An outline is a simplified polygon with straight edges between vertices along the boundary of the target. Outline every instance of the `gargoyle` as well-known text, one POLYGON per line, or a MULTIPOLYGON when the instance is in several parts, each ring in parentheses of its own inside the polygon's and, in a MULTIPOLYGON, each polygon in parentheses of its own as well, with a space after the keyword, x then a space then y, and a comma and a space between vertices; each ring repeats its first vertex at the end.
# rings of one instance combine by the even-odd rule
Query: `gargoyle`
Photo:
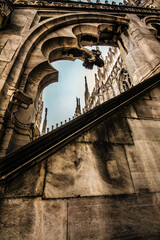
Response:
POLYGON ((93 69, 94 64, 95 65, 99 67, 103 67, 104 66, 104 62, 102 58, 101 57, 101 53, 98 49, 96 50, 91 50, 91 51, 85 48, 83 48, 83 53, 84 61, 83 66, 88 69, 93 69))
POLYGON ((99 67, 103 67, 104 66, 104 62, 101 56, 101 53, 98 48, 95 50, 90 50, 81 46, 76 47, 78 48, 72 48, 65 50, 63 50, 62 54, 63 58, 65 56, 71 56, 69 57, 77 58, 83 61, 83 66, 88 69, 93 69, 94 64, 95 65, 99 67))

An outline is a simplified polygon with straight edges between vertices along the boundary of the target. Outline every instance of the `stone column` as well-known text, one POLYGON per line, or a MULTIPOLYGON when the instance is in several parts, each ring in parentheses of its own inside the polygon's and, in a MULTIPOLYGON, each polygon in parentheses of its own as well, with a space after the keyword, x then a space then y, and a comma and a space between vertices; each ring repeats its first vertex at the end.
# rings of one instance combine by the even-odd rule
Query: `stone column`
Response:
POLYGON ((160 44, 155 37, 150 31, 142 20, 140 20, 137 16, 133 14, 130 14, 126 16, 130 19, 129 27, 125 31, 121 33, 121 38, 118 42, 119 47, 121 52, 122 58, 126 66, 130 76, 133 82, 133 85, 137 85, 136 84, 159 72, 160 68, 160 44))

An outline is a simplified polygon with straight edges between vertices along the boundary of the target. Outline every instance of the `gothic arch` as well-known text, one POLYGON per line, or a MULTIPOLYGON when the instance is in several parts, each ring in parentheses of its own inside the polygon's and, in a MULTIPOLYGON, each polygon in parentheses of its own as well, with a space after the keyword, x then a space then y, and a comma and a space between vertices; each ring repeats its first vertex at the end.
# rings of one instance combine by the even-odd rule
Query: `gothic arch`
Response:
MULTIPOLYGON (((16 134, 22 134, 29 136, 30 134, 28 129, 26 134, 26 129, 25 125, 28 126, 34 122, 34 105, 44 87, 58 80, 58 71, 51 66, 51 62, 58 59, 65 59, 74 60, 78 58, 84 61, 84 67, 92 68, 93 64, 102 64, 102 61, 96 56, 94 52, 88 50, 83 46, 92 44, 99 45, 107 45, 120 46, 120 51, 123 53, 124 48, 129 48, 133 45, 124 46, 123 41, 128 37, 121 33, 125 32, 129 25, 130 19, 125 17, 121 17, 113 15, 107 15, 96 13, 81 13, 75 14, 65 14, 60 17, 47 19, 40 22, 37 26, 32 27, 25 39, 22 43, 12 64, 11 69, 8 74, 5 73, 2 77, 4 84, 2 88, 0 99, 2 99, 4 95, 7 96, 5 101, 0 101, 3 106, 1 107, 5 110, 8 105, 7 111, 4 111, 5 121, 11 121, 6 113, 15 111, 15 107, 12 100, 10 101, 11 96, 14 95, 17 90, 21 92, 21 99, 25 93, 30 98, 32 98, 33 102, 26 110, 19 105, 16 111, 16 116, 18 121, 12 128, 13 132, 17 124, 16 134), (18 122, 21 123, 21 132, 18 128, 18 122), (122 39, 119 41, 119 35, 122 39)), ((14 133, 11 133, 9 138, 13 138, 14 133)), ((135 77, 140 76, 138 71, 135 77)), ((148 71, 152 71, 151 66, 148 71)), ((136 64, 141 66, 138 61, 136 64)), ((30 140, 29 138, 25 143, 30 140)))
MULTIPOLYGON (((25 126, 33 122, 32 117, 34 110, 34 105, 36 100, 45 86, 49 85, 49 84, 58 80, 58 71, 52 67, 50 63, 55 60, 60 59, 68 59, 73 60, 78 58, 84 61, 89 57, 92 61, 94 57, 93 53, 82 46, 79 39, 74 33, 75 27, 81 25, 89 24, 97 28, 97 33, 96 44, 99 45, 99 36, 112 25, 112 29, 117 29, 119 35, 123 27, 128 25, 129 20, 122 17, 98 14, 87 14, 81 13, 79 14, 67 14, 58 18, 50 18, 39 23, 38 26, 33 27, 26 38, 21 45, 14 61, 11 69, 6 78, 4 75, 4 82, 1 99, 5 93, 8 97, 5 102, 0 100, 5 106, 8 105, 8 109, 12 112, 14 108, 13 102, 10 101, 10 96, 15 94, 16 89, 20 89, 21 92, 26 94, 33 99, 34 104, 31 104, 27 110, 19 107, 16 113, 17 125, 16 131, 19 135, 24 130, 24 135, 29 136, 28 129, 26 134, 26 127, 19 133, 18 126, 18 122, 25 126), (67 34, 60 30, 66 28, 70 29, 67 34), (61 31, 61 33, 57 32, 61 31)), ((91 34, 90 29, 87 28, 86 34, 91 34)), ((103 39, 103 44, 106 44, 105 39, 103 39)), ((81 31, 83 34, 83 28, 81 27, 81 31)))
MULTIPOLYGON (((62 17, 54 19, 54 18, 49 19, 45 20, 35 27, 33 29, 29 34, 21 45, 19 51, 13 64, 11 70, 8 75, 4 80, 9 86, 12 81, 12 88, 14 83, 15 88, 19 88, 24 91, 26 84, 27 77, 22 79, 22 74, 25 73, 25 77, 36 67, 44 62, 49 60, 42 54, 41 47, 42 43, 44 43, 51 36, 48 34, 52 34, 54 38, 58 35, 54 34, 57 30, 61 29, 67 26, 70 26, 75 24, 88 23, 88 22, 92 23, 106 23, 106 24, 111 22, 116 25, 118 22, 118 25, 127 26, 129 21, 128 19, 123 18, 119 17, 102 15, 96 14, 79 14, 77 15, 69 14, 62 17)), ((7 88, 4 83, 3 91, 7 94, 7 88)), ((53 72, 53 69, 49 64, 48 66, 53 72)))

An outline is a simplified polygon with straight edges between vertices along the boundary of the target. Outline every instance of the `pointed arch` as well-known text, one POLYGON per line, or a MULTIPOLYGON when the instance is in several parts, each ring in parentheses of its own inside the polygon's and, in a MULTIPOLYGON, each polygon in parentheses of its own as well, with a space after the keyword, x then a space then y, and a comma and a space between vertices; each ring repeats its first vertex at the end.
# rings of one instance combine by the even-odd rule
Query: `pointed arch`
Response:
MULTIPOLYGON (((85 25, 101 26, 104 23, 106 32, 108 24, 112 24, 114 31, 117 26, 121 26, 121 29, 128 26, 129 20, 123 17, 117 17, 117 16, 93 13, 80 13, 78 14, 66 14, 56 18, 50 18, 43 21, 31 29, 29 33, 20 46, 9 73, 3 76, 4 82, 1 93, 0 98, 3 98, 3 94, 12 96, 14 93, 15 89, 19 89, 26 94, 33 98, 33 104, 26 110, 20 107, 16 115, 17 119, 16 134, 21 134, 29 136, 30 135, 28 127, 20 131, 18 129, 18 121, 28 126, 32 123, 32 116, 34 113, 34 104, 44 87, 48 85, 52 82, 58 81, 58 73, 56 69, 54 69, 50 63, 58 59, 65 59, 74 60, 78 58, 84 61, 88 58, 90 59, 89 64, 92 62, 96 64, 101 64, 97 60, 92 52, 84 48, 81 44, 81 40, 75 35, 73 30, 76 26, 85 25), (62 31, 67 27, 69 31, 62 31), (11 85, 13 89, 9 89, 11 85)), ((98 27, 97 33, 96 44, 99 45, 99 38, 98 34, 102 33, 101 27, 98 27)), ((12 111, 12 105, 9 98, 5 102, 5 106, 9 106, 10 111, 12 111)), ((13 135, 15 135, 14 130, 13 133, 9 135, 13 142, 15 138, 13 135)), ((88 28, 85 33, 90 35, 90 29, 88 28)), ((103 39, 103 44, 106 44, 105 39, 103 39)), ((87 62, 85 62, 85 66, 87 66, 87 62)), ((88 66, 92 68, 92 64, 88 66)), ((120 28, 116 29, 119 31, 120 28)), ((29 141, 29 139, 24 142, 29 141)))

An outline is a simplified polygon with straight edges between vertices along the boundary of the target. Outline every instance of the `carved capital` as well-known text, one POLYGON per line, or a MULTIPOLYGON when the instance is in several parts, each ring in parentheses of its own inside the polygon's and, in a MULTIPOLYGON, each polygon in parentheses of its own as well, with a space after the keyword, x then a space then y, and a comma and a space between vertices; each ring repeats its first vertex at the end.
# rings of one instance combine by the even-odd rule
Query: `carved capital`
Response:
POLYGON ((8 21, 9 18, 12 11, 13 11, 12 4, 13 4, 12 0, 0 0, 0 30, 5 26, 8 21))

